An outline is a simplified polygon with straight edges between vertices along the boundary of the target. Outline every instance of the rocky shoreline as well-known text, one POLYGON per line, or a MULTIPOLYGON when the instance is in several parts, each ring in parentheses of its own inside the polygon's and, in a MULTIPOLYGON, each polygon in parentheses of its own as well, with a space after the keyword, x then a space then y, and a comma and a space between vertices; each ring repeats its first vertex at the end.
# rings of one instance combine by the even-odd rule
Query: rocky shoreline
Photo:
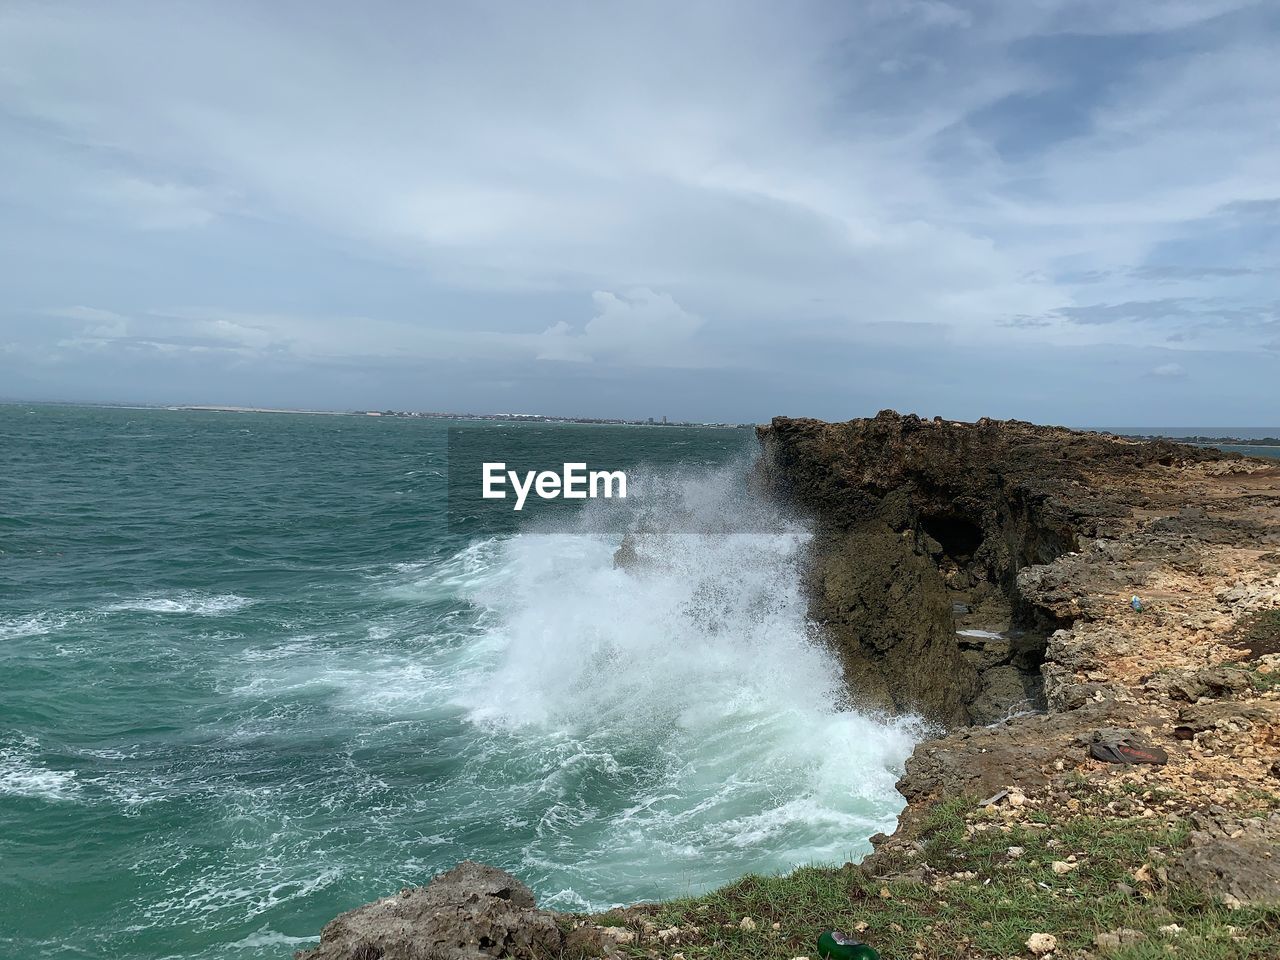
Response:
MULTIPOLYGON (((925 710, 944 720, 992 720, 991 712, 961 717, 953 691, 984 697, 997 713, 1021 692, 995 668, 996 677, 950 636, 951 600, 969 593, 1026 629, 1023 657, 1043 682, 1043 708, 998 724, 962 727, 917 747, 898 786, 910 803, 893 838, 882 838, 864 868, 884 872, 911 846, 919 814, 938 799, 965 795, 986 797, 1002 790, 1047 791, 1077 771, 1106 776, 1112 773, 1085 750, 1097 737, 1133 736, 1169 751, 1169 764, 1124 771, 1138 783, 1178 788, 1166 809, 1190 812, 1231 803, 1247 791, 1280 789, 1280 705, 1269 679, 1280 666, 1280 629, 1266 630, 1267 613, 1280 610, 1280 465, 1166 441, 1144 443, 1017 422, 956 423, 883 413, 873 419, 834 424, 780 418, 761 430, 766 481, 776 493, 817 519, 820 531, 814 575, 814 614, 840 645, 855 689, 868 668, 897 657, 901 645, 928 670, 888 674, 887 693, 895 705, 925 710), (872 599, 851 596, 831 569, 867 566, 866 542, 893 543, 892 570, 913 569, 913 591, 903 597, 887 585, 872 599), (894 625, 888 645, 868 644, 860 619, 871 616, 894 625), (912 624, 914 608, 927 614, 912 624), (1250 644, 1249 624, 1260 628, 1250 644)), ((1271 897, 1280 903, 1280 857, 1268 870, 1271 897)))
MULTIPOLYGON (((763 450, 755 481, 815 527, 807 580, 812 614, 842 659, 852 702, 865 709, 921 712, 949 732, 918 745, 898 786, 908 802, 894 835, 874 837, 871 856, 820 881, 844 889, 849 916, 885 917, 879 940, 916 958, 1002 956, 1164 956, 1180 948, 1153 942, 1200 923, 1206 943, 1224 940, 1215 957, 1280 956, 1280 493, 1280 464, 1164 441, 1142 442, 1020 422, 924 420, 888 412, 842 424, 781 417, 757 429, 763 450), (1094 758, 1091 746, 1119 743, 1152 749, 1165 763, 1114 764, 1094 758), (1135 838, 1112 847, 1090 846, 1090 831, 1135 838), (991 918, 978 907, 950 909, 999 891, 991 918)), ((527 889, 502 872, 465 864, 434 882, 353 911, 330 923, 308 960, 588 955, 627 951, 694 958, 742 953, 791 957, 811 946, 812 909, 778 910, 775 919, 732 916, 755 886, 679 906, 647 905, 595 918, 538 911, 527 889)))

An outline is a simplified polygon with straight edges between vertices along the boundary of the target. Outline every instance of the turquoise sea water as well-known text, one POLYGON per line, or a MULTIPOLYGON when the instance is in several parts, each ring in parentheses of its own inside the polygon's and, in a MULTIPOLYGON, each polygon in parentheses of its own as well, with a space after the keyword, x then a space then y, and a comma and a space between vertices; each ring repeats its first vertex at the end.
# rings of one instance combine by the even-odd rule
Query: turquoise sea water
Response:
POLYGON ((585 429, 630 469, 639 489, 630 509, 651 508, 638 566, 614 568, 622 528, 589 505, 532 530, 497 512, 447 524, 444 423, 366 418, 0 405, 0 957, 286 958, 338 912, 416 882, 468 856, 512 869, 549 905, 577 909, 685 893, 752 872, 859 856, 869 835, 891 825, 902 802, 892 787, 917 731, 836 707, 838 670, 807 628, 795 564, 806 534, 749 497, 745 474, 755 452, 751 431, 492 424, 495 451, 570 460, 585 429), (720 533, 706 536, 660 522, 676 512, 720 533))

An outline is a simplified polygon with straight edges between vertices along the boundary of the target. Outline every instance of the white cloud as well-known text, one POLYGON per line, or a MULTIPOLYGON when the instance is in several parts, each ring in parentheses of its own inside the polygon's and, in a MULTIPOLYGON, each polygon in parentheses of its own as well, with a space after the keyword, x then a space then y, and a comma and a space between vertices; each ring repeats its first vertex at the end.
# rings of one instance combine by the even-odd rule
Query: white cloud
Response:
POLYGON ((1187 375, 1186 371, 1182 365, 1177 363, 1167 363, 1155 367, 1151 372, 1153 376, 1166 379, 1178 379, 1183 378, 1187 375))
POLYGON ((544 331, 537 359, 588 362, 600 359, 629 365, 648 366, 694 366, 705 365, 689 353, 689 342, 703 323, 702 319, 686 311, 669 295, 656 293, 648 288, 639 288, 621 296, 607 291, 597 291, 592 295, 597 311, 579 335, 563 320, 544 331))
POLYGON ((591 294, 595 312, 576 332, 574 325, 562 319, 538 335, 490 330, 463 330, 367 317, 314 314, 253 314, 213 308, 154 309, 127 316, 101 308, 77 306, 47 310, 46 315, 82 324, 56 343, 61 350, 96 351, 115 350, 200 354, 219 352, 249 359, 273 357, 306 361, 351 358, 380 359, 464 359, 503 358, 528 361, 599 362, 625 366, 690 367, 713 365, 715 361, 690 342, 704 321, 686 310, 670 296, 641 287, 622 294, 600 291, 591 294))

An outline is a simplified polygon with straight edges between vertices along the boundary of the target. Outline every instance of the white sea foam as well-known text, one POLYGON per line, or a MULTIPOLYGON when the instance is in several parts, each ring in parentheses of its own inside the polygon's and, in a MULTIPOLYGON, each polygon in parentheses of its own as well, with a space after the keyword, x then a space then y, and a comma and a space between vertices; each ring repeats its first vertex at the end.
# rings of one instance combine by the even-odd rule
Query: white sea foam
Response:
POLYGON ((146 612, 168 614, 184 614, 213 617, 235 612, 257 602, 252 599, 232 594, 213 595, 194 591, 181 591, 168 596, 140 597, 109 604, 102 608, 107 612, 146 612))
MULTIPOLYGON (((622 569, 613 563, 618 536, 594 532, 588 515, 574 529, 524 535, 486 547, 489 563, 471 571, 465 594, 491 614, 487 662, 476 663, 457 699, 477 726, 492 731, 500 752, 537 754, 545 772, 537 788, 549 797, 536 841, 525 851, 526 862, 558 875, 593 862, 602 872, 645 873, 674 881, 673 868, 715 881, 752 869, 859 855, 871 833, 890 827, 903 803, 894 783, 920 732, 918 722, 869 716, 846 708, 839 665, 808 623, 799 567, 809 534, 743 493, 741 479, 727 472, 666 484, 661 514, 645 516, 634 544, 640 559, 622 569), (628 778, 638 785, 631 805, 623 812, 602 810, 591 794, 628 778)), ((585 893, 575 886, 566 903, 585 893)))
POLYGON ((39 743, 34 737, 24 736, 0 744, 0 795, 24 797, 53 801, 63 801, 75 798, 80 788, 75 770, 53 770, 38 761, 39 743))
POLYGON ((291 936, 269 928, 265 928, 227 945, 228 949, 237 950, 258 950, 264 948, 287 948, 314 943, 316 938, 314 936, 306 937, 291 936))
POLYGON ((0 641, 36 636, 41 636, 56 632, 69 624, 73 617, 66 615, 43 612, 37 614, 0 618, 0 641))
POLYGON ((268 646, 247 648, 240 653, 241 660, 247 663, 262 663, 274 661, 291 660, 314 652, 316 639, 315 635, 302 635, 268 646))

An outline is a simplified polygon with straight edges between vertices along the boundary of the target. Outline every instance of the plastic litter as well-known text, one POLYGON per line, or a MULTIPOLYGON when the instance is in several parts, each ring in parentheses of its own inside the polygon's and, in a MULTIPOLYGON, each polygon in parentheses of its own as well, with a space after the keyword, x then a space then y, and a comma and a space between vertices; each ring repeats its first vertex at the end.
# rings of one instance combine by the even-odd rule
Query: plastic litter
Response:
POLYGON ((828 930, 819 935, 817 943, 817 953, 825 960, 880 960, 880 955, 874 948, 863 942, 834 930, 828 930))

